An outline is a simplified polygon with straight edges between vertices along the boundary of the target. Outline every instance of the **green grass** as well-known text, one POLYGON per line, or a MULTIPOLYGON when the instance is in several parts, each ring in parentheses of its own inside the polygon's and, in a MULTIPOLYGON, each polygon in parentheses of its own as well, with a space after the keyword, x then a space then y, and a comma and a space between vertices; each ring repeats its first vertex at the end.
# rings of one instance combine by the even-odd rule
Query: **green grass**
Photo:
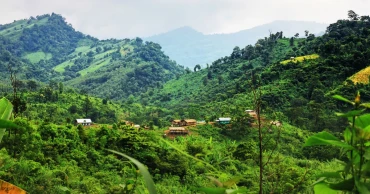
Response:
POLYGON ((37 52, 30 53, 28 54, 23 57, 24 59, 28 59, 30 62, 34 64, 37 63, 42 60, 48 60, 52 58, 52 54, 50 53, 45 53, 41 51, 37 52))
POLYGON ((110 57, 108 58, 98 61, 95 63, 91 65, 87 68, 84 69, 78 72, 82 75, 81 76, 87 75, 85 74, 93 72, 97 70, 103 66, 108 64, 111 58, 110 57))
POLYGON ((48 19, 49 18, 44 18, 44 19, 33 21, 29 24, 27 24, 27 21, 29 20, 19 20, 10 24, 7 28, 0 30, 0 35, 3 36, 4 36, 12 40, 15 40, 19 38, 22 34, 24 28, 31 28, 35 24, 39 25, 43 25, 47 23, 48 19))
POLYGON ((54 70, 55 71, 61 73, 63 73, 65 71, 65 67, 69 66, 69 65, 71 66, 75 64, 72 62, 74 59, 78 58, 77 57, 73 59, 71 59, 72 61, 71 61, 69 60, 62 63, 58 65, 53 68, 54 70))
POLYGON ((296 62, 301 62, 305 60, 311 60, 319 58, 319 55, 317 54, 311 54, 313 55, 308 55, 296 57, 293 60, 289 59, 281 62, 279 63, 284 65, 288 64, 289 62, 298 63, 296 62))
POLYGON ((80 52, 85 53, 83 52, 88 52, 90 50, 90 46, 81 46, 76 48, 74 53, 77 54, 80 52))

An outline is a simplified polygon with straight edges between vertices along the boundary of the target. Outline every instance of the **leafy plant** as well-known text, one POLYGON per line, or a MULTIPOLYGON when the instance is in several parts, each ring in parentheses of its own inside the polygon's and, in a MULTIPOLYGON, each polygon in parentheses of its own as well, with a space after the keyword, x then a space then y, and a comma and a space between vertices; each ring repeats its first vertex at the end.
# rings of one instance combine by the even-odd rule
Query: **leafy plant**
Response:
POLYGON ((0 101, 0 144, 7 127, 8 128, 15 128, 18 126, 13 123, 9 121, 8 120, 12 114, 13 106, 10 101, 3 97, 0 101))
POLYGON ((347 154, 348 160, 347 162, 343 162, 344 169, 336 172, 325 172, 317 176, 320 178, 315 184, 314 192, 318 194, 323 193, 337 193, 334 191, 347 191, 353 193, 361 193, 366 194, 370 193, 370 185, 366 182, 370 177, 370 113, 362 114, 366 109, 370 108, 368 103, 361 103, 360 98, 360 93, 358 92, 353 102, 339 95, 334 95, 333 98, 353 105, 353 110, 346 113, 337 113, 338 116, 348 118, 350 125, 344 130, 343 135, 344 141, 327 132, 320 132, 308 138, 304 146, 329 145, 340 147, 347 154))
POLYGON ((135 159, 127 155, 120 152, 119 152, 112 150, 106 149, 111 152, 119 155, 124 157, 128 159, 137 166, 144 179, 144 181, 148 190, 150 194, 155 194, 157 193, 155 187, 154 181, 153 181, 151 176, 150 174, 144 165, 135 159))

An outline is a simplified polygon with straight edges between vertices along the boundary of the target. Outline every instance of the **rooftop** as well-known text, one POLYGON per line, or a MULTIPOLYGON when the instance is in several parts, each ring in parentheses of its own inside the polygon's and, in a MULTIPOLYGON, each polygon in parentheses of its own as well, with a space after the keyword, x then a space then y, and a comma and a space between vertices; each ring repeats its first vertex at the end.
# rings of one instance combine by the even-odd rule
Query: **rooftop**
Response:
POLYGON ((79 123, 92 123, 91 119, 76 119, 76 122, 79 123))

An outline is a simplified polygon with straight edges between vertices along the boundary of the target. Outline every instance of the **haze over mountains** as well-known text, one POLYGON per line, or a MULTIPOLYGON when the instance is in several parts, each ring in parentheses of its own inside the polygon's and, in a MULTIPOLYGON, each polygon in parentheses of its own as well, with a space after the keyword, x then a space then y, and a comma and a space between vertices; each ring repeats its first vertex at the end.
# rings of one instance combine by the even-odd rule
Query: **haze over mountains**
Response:
POLYGON ((243 48, 247 45, 251 44, 255 44, 257 40, 269 36, 269 32, 274 33, 283 31, 283 36, 289 37, 293 36, 298 32, 302 38, 305 35, 304 31, 307 30, 311 33, 316 34, 323 34, 328 25, 322 23, 303 21, 285 21, 280 20, 265 24, 252 28, 233 33, 225 34, 204 34, 193 29, 193 28, 186 26, 161 34, 145 38, 146 41, 152 41, 160 44, 166 55, 177 62, 177 63, 186 67, 193 68, 196 64, 200 64, 203 66, 208 63, 210 64, 215 60, 223 56, 229 55, 234 47, 237 46, 243 48))

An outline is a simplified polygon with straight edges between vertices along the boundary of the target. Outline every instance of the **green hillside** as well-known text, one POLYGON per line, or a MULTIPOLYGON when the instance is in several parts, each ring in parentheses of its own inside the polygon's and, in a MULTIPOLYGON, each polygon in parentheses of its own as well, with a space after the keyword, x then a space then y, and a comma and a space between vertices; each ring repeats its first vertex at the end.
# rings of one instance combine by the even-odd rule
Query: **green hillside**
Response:
POLYGON ((365 16, 360 20, 341 20, 330 25, 326 33, 321 37, 316 37, 312 34, 303 39, 289 38, 281 38, 278 33, 264 39, 260 39, 254 46, 249 45, 241 49, 236 47, 230 56, 221 58, 213 62, 209 67, 196 72, 191 72, 167 83, 160 89, 156 89, 143 94, 141 99, 154 105, 168 108, 181 118, 194 117, 201 120, 208 119, 212 120, 224 116, 232 116, 236 110, 253 109, 253 98, 251 86, 258 84, 262 91, 262 99, 263 111, 267 114, 282 113, 285 121, 296 126, 313 131, 319 131, 326 129, 337 131, 343 123, 332 114, 333 110, 339 110, 343 105, 334 103, 330 96, 337 92, 351 99, 356 90, 360 90, 365 101, 370 100, 368 84, 343 84, 346 79, 370 64, 368 56, 370 52, 369 48, 369 23, 365 16), (334 120, 339 125, 333 125, 334 120), (296 57, 292 61, 291 57, 296 57))
POLYGON ((183 72, 183 68, 172 61, 161 51, 161 47, 157 44, 149 42, 143 42, 140 38, 119 40, 114 39, 106 40, 99 40, 88 35, 83 34, 74 30, 71 25, 67 24, 62 16, 53 13, 52 15, 47 14, 26 20, 21 20, 0 26, 0 45, 6 50, 15 58, 19 58, 20 63, 18 64, 22 70, 20 76, 24 79, 34 79, 42 82, 47 83, 51 80, 58 82, 63 82, 68 86, 78 86, 78 89, 87 91, 91 94, 105 98, 116 99, 120 99, 125 98, 132 94, 136 95, 149 89, 158 87, 167 81, 175 77, 183 72))
MULTIPOLYGON (((0 179, 21 187, 29 193, 185 193, 198 193, 202 194, 225 193, 367 193, 370 189, 368 182, 370 171, 369 145, 370 135, 370 116, 368 112, 370 99, 370 86, 364 81, 370 61, 370 16, 357 16, 353 11, 349 11, 349 19, 339 20, 328 27, 326 33, 320 37, 307 33, 305 38, 285 38, 282 32, 273 33, 251 45, 233 48, 230 56, 219 58, 205 68, 183 69, 162 52, 159 44, 144 41, 140 38, 119 40, 98 40, 75 31, 60 15, 54 14, 29 19, 35 24, 12 35, 0 35, 0 179), (93 119, 93 126, 73 125, 76 118, 93 119), (132 157, 116 154, 108 150, 114 150, 132 157), (181 119, 179 128, 172 128, 179 124, 173 120, 181 119)), ((11 29, 26 22, 22 20, 2 26, 2 30, 11 29)))

